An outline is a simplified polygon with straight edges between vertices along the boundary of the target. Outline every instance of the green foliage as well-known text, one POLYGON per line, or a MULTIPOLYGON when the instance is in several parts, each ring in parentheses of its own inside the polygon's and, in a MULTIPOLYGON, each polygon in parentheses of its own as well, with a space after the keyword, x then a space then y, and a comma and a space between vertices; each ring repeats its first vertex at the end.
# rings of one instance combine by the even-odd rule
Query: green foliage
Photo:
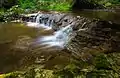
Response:
MULTIPOLYGON (((67 11, 71 9, 71 5, 70 5, 72 1, 73 0, 66 1, 68 0, 18 0, 18 5, 13 6, 9 9, 5 10, 7 9, 4 9, 4 7, 2 4, 3 8, 0 9, 0 21, 3 22, 12 20, 18 16, 20 14, 24 12, 25 13, 29 13, 33 11, 40 10, 52 10, 63 11, 67 11)), ((2 2, 7 2, 5 0, 2 2)), ((7 0, 8 4, 10 2, 7 0)))
POLYGON ((15 6, 14 6, 11 8, 7 10, 1 10, 0 13, 0 22, 4 22, 7 21, 5 22, 9 21, 14 20, 14 19, 19 17, 17 16, 25 11, 21 8, 20 9, 18 5, 15 6))
POLYGON ((24 11, 21 7, 20 9, 18 5, 17 5, 15 6, 14 6, 8 10, 6 11, 9 13, 14 14, 17 15, 15 14, 20 14, 24 12, 24 11))
POLYGON ((21 8, 26 9, 35 9, 36 8, 37 0, 18 0, 18 4, 19 4, 21 8))
MULTIPOLYGON (((74 4, 74 0, 2 0, 0 3, 1 4, 0 7, 3 8, 7 8, 17 4, 20 5, 21 8, 24 9, 39 10, 57 10, 58 12, 58 10, 62 11, 66 11, 71 10, 72 4, 74 4)), ((86 0, 84 1, 90 2, 96 5, 97 4, 103 5, 105 7, 110 7, 114 5, 119 4, 120 2, 119 0, 86 0)))
POLYGON ((19 5, 24 9, 28 9, 37 10, 35 9, 40 10, 61 10, 65 11, 66 10, 70 10, 71 7, 70 3, 71 5, 71 0, 68 1, 64 0, 19 0, 19 5))
POLYGON ((39 10, 64 10, 62 11, 70 10, 71 6, 72 8, 71 4, 72 0, 2 0, 4 1, 0 1, 0 5, 1 3, 0 8, 9 8, 14 5, 17 4, 18 5, 23 9, 39 10))

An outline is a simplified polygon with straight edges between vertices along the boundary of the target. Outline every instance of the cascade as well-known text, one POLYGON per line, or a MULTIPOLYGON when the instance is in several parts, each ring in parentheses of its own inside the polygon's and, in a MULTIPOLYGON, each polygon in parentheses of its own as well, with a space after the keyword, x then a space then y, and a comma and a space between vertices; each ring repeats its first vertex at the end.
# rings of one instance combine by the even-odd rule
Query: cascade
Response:
POLYGON ((64 46, 68 39, 68 37, 70 33, 71 31, 72 33, 72 30, 71 25, 69 25, 65 27, 60 29, 60 30, 57 31, 52 34, 54 35, 40 37, 38 40, 38 42, 42 43, 39 45, 49 45, 46 47, 51 47, 56 46, 62 48, 64 48, 64 46))
POLYGON ((36 14, 34 17, 37 19, 31 19, 36 21, 34 22, 27 22, 27 26, 39 28, 42 27, 40 28, 45 28, 47 30, 51 29, 51 24, 52 22, 49 23, 49 21, 51 20, 47 19, 44 18, 45 14, 36 14))
MULTIPOLYGON (((64 48, 64 46, 67 40, 68 40, 68 35, 69 37, 70 32, 72 32, 72 26, 71 28, 72 24, 68 24, 70 25, 61 28, 57 31, 56 31, 51 35, 45 36, 41 36, 36 39, 36 44, 40 46, 45 46, 42 48, 46 48, 55 47, 64 48)), ((44 28, 44 30, 52 30, 52 25, 53 27, 54 20, 49 18, 49 15, 44 14, 40 14, 36 16, 36 22, 28 22, 27 25, 30 26, 44 28)))

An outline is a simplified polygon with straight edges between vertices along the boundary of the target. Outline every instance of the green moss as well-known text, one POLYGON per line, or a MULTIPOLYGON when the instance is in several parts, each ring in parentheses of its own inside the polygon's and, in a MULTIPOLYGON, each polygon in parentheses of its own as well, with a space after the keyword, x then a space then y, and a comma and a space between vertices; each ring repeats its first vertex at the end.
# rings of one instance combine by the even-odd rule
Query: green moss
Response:
POLYGON ((95 67, 98 69, 109 69, 110 67, 110 63, 107 58, 106 55, 102 54, 100 55, 98 55, 95 59, 95 67))
POLYGON ((48 70, 36 68, 32 68, 30 69, 29 69, 25 72, 13 72, 6 74, 4 74, 0 75, 0 78, 52 78, 56 77, 53 75, 53 71, 52 70, 48 70))

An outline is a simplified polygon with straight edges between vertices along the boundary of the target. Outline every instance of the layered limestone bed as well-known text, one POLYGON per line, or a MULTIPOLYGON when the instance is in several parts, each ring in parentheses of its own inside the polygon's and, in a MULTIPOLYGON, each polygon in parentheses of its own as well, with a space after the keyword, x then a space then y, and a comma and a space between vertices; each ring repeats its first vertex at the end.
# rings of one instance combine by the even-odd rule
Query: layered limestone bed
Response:
POLYGON ((120 50, 120 25, 110 22, 101 20, 93 20, 89 22, 89 20, 82 19, 79 21, 83 21, 83 23, 79 22, 79 23, 78 27, 79 26, 76 31, 74 31, 75 33, 70 34, 74 36, 69 37, 72 38, 68 41, 67 45, 67 49, 76 55, 80 58, 81 57, 85 55, 83 54, 86 54, 91 53, 91 50, 93 50, 93 52, 92 52, 94 54, 94 50, 100 52, 106 53, 119 52, 120 50), (81 29, 85 29, 86 30, 81 30, 81 29), (80 25, 81 24, 83 25, 80 25))
POLYGON ((34 15, 29 17, 29 20, 34 21, 37 17, 38 16, 40 15, 39 20, 39 22, 43 22, 49 26, 51 26, 55 31, 60 29, 69 25, 71 25, 70 27, 72 28, 72 32, 69 32, 71 33, 67 35, 69 35, 69 39, 67 40, 66 47, 68 50, 76 54, 79 53, 84 53, 88 51, 86 50, 93 49, 98 49, 103 51, 104 52, 108 53, 115 52, 119 52, 120 50, 120 25, 115 23, 110 22, 112 21, 108 21, 97 19, 89 19, 85 17, 77 16, 71 14, 59 13, 43 13, 45 14, 39 13, 34 16, 34 15))
MULTIPOLYGON (((74 15, 69 13, 37 13, 39 14, 32 15, 28 15, 29 17, 29 21, 35 21, 35 19, 39 18, 38 22, 42 23, 43 21, 47 26, 51 26, 53 30, 57 31, 58 30, 69 25, 72 29, 72 31, 70 32, 68 32, 68 38, 65 44, 65 48, 70 51, 73 55, 74 56, 80 59, 80 58, 87 61, 88 59, 92 58, 92 56, 97 54, 98 53, 102 52, 103 53, 110 53, 119 52, 120 50, 120 25, 112 22, 111 21, 107 21, 98 19, 90 19, 85 17, 79 16, 74 15)), ((63 32, 65 32, 69 31, 69 29, 65 29, 68 30, 63 32)), ((25 20, 26 18, 22 19, 25 20)))
MULTIPOLYGON (((93 78, 93 77, 97 78, 101 77, 102 78, 119 78, 120 76, 120 60, 119 62, 120 56, 120 25, 115 23, 110 22, 112 21, 108 21, 97 19, 90 19, 85 17, 62 13, 43 13, 45 14, 39 13, 40 14, 35 14, 22 17, 22 20, 31 22, 29 21, 35 22, 37 18, 38 19, 37 23, 38 22, 46 24, 46 26, 51 26, 51 28, 55 31, 61 30, 61 28, 65 27, 70 25, 70 26, 72 29, 72 31, 68 32, 69 30, 69 28, 68 27, 68 31, 62 31, 68 33, 69 33, 68 36, 67 40, 64 45, 67 50, 69 51, 73 58, 75 58, 76 62, 73 61, 62 70, 60 67, 60 70, 56 72, 60 75, 56 77, 65 78, 88 78, 93 78), (75 62, 75 67, 74 65, 75 62), (79 74, 76 74, 77 73, 79 74)), ((56 75, 55 71, 51 71, 54 72, 52 75, 55 73, 56 75)), ((36 72, 36 69, 32 71, 36 72)), ((40 73, 42 72, 36 74, 38 74, 42 75, 40 73)), ((36 77, 36 75, 35 73, 34 77, 36 77)), ((55 77, 51 77, 49 78, 53 78, 55 77)), ((48 78, 47 76, 46 78, 48 78)))

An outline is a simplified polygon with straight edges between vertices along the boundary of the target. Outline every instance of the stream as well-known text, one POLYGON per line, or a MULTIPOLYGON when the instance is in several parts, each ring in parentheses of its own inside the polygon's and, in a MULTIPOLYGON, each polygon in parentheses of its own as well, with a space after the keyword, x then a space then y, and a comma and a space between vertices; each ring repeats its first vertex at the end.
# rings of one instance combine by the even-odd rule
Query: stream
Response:
MULTIPOLYGON (((70 62, 70 58, 71 58, 69 51, 68 52, 65 48, 65 45, 67 42, 69 38, 69 34, 73 31, 71 25, 72 27, 73 23, 70 23, 68 26, 67 23, 65 27, 62 27, 58 30, 53 30, 52 27, 54 20, 45 19, 44 21, 41 17, 42 15, 43 14, 38 14, 40 15, 37 15, 33 22, 30 21, 26 23, 0 23, 0 72, 5 73, 9 72, 23 69, 31 65, 37 65, 41 64, 45 65, 45 68, 51 69, 55 67, 60 65, 64 66, 68 63, 70 62)), ((117 23, 120 23, 120 16, 119 12, 114 13, 110 12, 86 11, 82 11, 78 12, 70 13, 71 14, 74 16, 79 16, 77 15, 84 16, 90 18, 98 18, 117 23)))

